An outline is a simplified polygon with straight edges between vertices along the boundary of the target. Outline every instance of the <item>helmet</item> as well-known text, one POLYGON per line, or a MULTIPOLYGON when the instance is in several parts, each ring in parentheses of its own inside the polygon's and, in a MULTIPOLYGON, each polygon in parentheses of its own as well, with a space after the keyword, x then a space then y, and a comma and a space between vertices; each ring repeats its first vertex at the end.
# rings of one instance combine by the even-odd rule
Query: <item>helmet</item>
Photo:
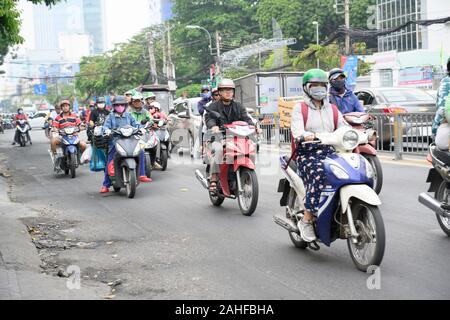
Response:
POLYGON ((70 107, 71 105, 69 100, 62 100, 60 103, 61 108, 64 104, 68 104, 70 107))
POLYGON ((321 83, 328 84, 328 78, 326 72, 320 69, 309 69, 303 76, 303 81, 302 79, 303 87, 307 85, 309 83, 321 83))
POLYGON ((133 90, 127 90, 129 91, 125 92, 124 96, 125 94, 125 96, 129 95, 133 95, 133 90))
POLYGON ((128 103, 125 97, 123 96, 116 96, 112 102, 113 107, 115 105, 127 105, 128 103))
POLYGON ((328 78, 330 82, 336 79, 341 76, 342 76, 346 77, 344 71, 341 69, 339 68, 335 68, 329 71, 329 73, 328 78))
POLYGON ((156 98, 155 94, 152 92, 145 92, 143 95, 145 99, 154 98, 156 98))
POLYGON ((106 103, 106 101, 104 97, 98 97, 96 101, 96 104, 102 103, 106 103))
POLYGON ((203 85, 201 88, 201 92, 205 91, 207 91, 205 90, 210 91, 210 89, 209 85, 203 85))
POLYGON ((134 92, 134 94, 132 96, 132 101, 139 100, 143 100, 143 97, 141 93, 139 92, 134 92))
POLYGON ((235 85, 233 81, 234 80, 228 79, 222 79, 219 84, 218 86, 218 90, 225 89, 235 89, 235 85))
POLYGON ((153 107, 158 110, 161 110, 161 106, 160 103, 155 101, 156 102, 153 102, 149 105, 152 107, 153 107))
POLYGON ((210 91, 213 93, 215 93, 219 91, 217 87, 215 87, 210 91))

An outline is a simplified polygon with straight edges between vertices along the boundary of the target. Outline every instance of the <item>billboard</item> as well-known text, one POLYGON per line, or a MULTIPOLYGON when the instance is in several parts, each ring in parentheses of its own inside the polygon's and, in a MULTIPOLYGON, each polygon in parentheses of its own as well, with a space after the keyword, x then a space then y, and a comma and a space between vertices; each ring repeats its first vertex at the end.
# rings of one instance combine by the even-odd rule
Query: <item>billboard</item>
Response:
POLYGON ((399 72, 399 85, 402 86, 429 87, 431 87, 433 83, 433 72, 432 67, 413 67, 401 69, 399 72))

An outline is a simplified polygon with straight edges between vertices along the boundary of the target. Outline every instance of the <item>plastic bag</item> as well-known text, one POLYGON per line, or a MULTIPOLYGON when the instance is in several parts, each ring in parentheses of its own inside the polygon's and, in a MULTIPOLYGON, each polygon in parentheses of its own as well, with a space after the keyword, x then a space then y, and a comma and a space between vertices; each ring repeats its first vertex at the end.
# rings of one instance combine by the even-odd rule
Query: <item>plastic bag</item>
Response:
POLYGON ((87 145, 86 149, 83 153, 80 159, 81 163, 84 164, 89 162, 90 160, 91 162, 92 154, 92 149, 91 145, 87 145))
POLYGON ((92 158, 90 161, 90 170, 94 172, 104 171, 106 167, 107 158, 106 157, 106 153, 104 149, 99 149, 94 146, 92 149, 92 158))

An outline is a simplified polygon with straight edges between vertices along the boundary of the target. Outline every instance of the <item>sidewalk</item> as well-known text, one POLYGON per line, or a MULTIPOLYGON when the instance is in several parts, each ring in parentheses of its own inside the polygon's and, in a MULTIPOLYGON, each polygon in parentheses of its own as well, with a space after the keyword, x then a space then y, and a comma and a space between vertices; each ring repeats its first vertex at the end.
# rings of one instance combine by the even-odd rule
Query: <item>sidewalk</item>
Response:
POLYGON ((10 202, 6 194, 7 186, 5 179, 0 177, 0 300, 23 299, 30 299, 34 300, 43 299, 102 299, 107 291, 107 287, 99 283, 95 283, 91 286, 83 286, 84 280, 80 290, 69 290, 66 285, 68 279, 55 277, 41 273, 40 266, 41 262, 36 248, 33 244, 25 226, 19 219, 25 217, 36 216, 37 214, 29 210, 23 205, 10 202))

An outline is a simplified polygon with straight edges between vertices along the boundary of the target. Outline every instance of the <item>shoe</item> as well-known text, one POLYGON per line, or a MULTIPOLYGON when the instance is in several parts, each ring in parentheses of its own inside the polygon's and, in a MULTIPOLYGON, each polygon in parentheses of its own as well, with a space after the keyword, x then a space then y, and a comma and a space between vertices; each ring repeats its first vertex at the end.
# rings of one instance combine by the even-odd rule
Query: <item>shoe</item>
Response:
POLYGON ((152 182, 152 179, 147 177, 148 176, 140 176, 139 179, 139 181, 144 183, 148 183, 152 182))
POLYGON ((16 145, 16 142, 13 142, 12 144, 13 146, 16 145))
POLYGON ((154 169, 158 169, 158 170, 162 169, 162 166, 158 163, 156 162, 153 167, 154 169))
POLYGON ((109 188, 105 186, 104 185, 101 189, 100 193, 108 193, 109 192, 109 188))
POLYGON ((316 240, 317 239, 313 225, 313 223, 311 222, 306 222, 301 219, 298 223, 297 225, 299 229, 301 237, 304 241, 308 242, 312 242, 316 240))

